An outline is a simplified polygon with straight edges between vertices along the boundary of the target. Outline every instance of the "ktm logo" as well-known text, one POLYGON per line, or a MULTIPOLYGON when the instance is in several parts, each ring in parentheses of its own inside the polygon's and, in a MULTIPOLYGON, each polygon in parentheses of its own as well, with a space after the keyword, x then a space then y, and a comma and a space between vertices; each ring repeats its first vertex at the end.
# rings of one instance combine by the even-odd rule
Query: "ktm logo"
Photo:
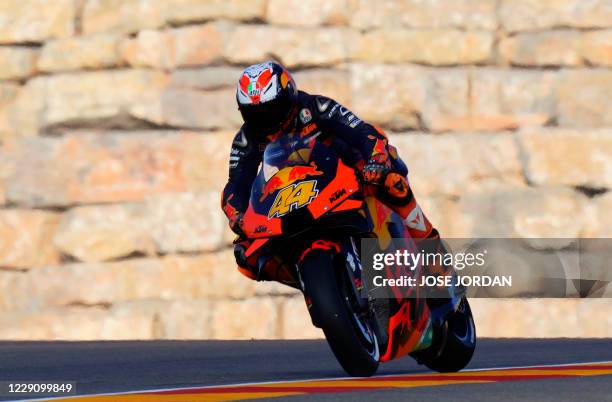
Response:
POLYGON ((342 188, 342 189, 336 191, 330 196, 329 201, 331 203, 333 203, 339 199, 343 196, 347 194, 347 193, 346 189, 342 188))
POLYGON ((260 225, 256 227, 254 231, 255 234, 262 233, 266 232, 267 231, 267 227, 263 225, 260 225))
POLYGON ((317 126, 315 123, 311 123, 302 128, 301 133, 300 133, 302 138, 303 137, 309 134, 317 128, 317 126))
POLYGON ((268 214, 268 218, 280 217, 296 209, 301 208, 311 203, 314 198, 318 195, 318 191, 316 188, 317 182, 315 179, 310 181, 305 181, 295 184, 290 185, 280 190, 276 197, 268 214))

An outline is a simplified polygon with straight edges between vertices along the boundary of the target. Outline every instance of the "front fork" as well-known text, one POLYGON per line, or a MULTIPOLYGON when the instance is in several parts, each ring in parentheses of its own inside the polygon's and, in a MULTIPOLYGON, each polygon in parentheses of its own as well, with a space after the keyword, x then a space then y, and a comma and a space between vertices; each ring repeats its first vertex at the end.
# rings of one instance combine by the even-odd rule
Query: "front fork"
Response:
POLYGON ((344 258, 345 263, 344 267, 347 273, 352 288, 351 293, 354 297, 353 303, 356 310, 363 314, 367 313, 369 310, 369 305, 368 298, 364 296, 364 282, 362 266, 355 238, 350 237, 344 246, 341 254, 344 258))
MULTIPOLYGON (((300 281, 305 298, 308 307, 311 303, 310 296, 301 279, 300 266, 302 261, 309 253, 322 251, 331 253, 333 257, 333 268, 339 270, 338 275, 344 274, 347 279, 344 283, 347 300, 354 311, 360 315, 366 315, 369 311, 369 306, 368 299, 363 296, 364 282, 363 284, 362 268, 356 241, 354 238, 350 237, 342 240, 316 240, 302 252, 297 264, 297 270, 300 275, 300 281)), ((313 324, 317 326, 316 320, 313 318, 313 324)))

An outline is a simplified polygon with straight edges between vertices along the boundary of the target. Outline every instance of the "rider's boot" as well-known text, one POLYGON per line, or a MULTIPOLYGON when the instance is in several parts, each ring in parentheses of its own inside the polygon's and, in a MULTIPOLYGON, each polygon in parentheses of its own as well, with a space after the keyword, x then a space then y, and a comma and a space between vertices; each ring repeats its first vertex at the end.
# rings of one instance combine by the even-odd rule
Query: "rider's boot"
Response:
POLYGON ((292 287, 299 288, 299 284, 295 282, 289 270, 289 268, 279 257, 270 255, 262 251, 258 251, 247 257, 246 253, 253 241, 247 240, 237 240, 234 245, 234 254, 237 264, 239 272, 250 279, 258 281, 277 281, 292 287))
MULTIPOLYGON (((383 188, 379 197, 383 202, 402 217, 406 228, 411 237, 417 241, 421 249, 430 254, 446 254, 447 250, 442 242, 439 234, 422 211, 415 198, 406 176, 392 171, 386 175, 383 188)), ((458 301, 457 289, 445 287, 441 289, 431 289, 430 296, 426 299, 434 321, 443 321, 448 313, 453 310, 458 301)), ((452 266, 441 264, 431 264, 426 267, 429 275, 456 275, 452 266)))

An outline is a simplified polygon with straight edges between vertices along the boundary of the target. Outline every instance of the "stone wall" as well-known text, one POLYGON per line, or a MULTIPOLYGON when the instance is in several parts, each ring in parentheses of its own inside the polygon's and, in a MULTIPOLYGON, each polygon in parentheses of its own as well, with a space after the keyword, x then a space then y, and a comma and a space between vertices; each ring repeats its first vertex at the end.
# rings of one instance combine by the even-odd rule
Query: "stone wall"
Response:
MULTIPOLYGON (((387 129, 410 168, 413 187, 424 208, 445 236, 612 237, 612 101, 612 2, 608 0, 308 0, 2 0, 0 8, 0 339, 294 338, 322 336, 310 324, 301 296, 274 283, 253 283, 234 270, 230 235, 217 202, 226 177, 230 141, 241 120, 234 103, 234 83, 244 65, 275 57, 291 68, 300 88, 336 97, 363 118, 387 129)), ((481 335, 508 336, 612 336, 611 299, 584 301, 474 301, 481 335), (565 319, 577 325, 559 325, 565 319)))

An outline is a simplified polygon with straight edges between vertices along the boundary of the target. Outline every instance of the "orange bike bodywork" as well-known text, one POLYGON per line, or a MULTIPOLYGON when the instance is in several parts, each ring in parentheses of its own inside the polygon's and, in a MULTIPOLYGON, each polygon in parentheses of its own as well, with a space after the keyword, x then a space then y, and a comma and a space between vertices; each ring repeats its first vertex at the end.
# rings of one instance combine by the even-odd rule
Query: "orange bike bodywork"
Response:
MULTIPOLYGON (((393 237, 388 228, 392 224, 403 229, 401 234, 408 242, 412 242, 400 216, 366 191, 362 191, 354 170, 338 159, 336 175, 305 207, 315 220, 327 213, 355 210, 359 210, 363 216, 368 216, 372 226, 372 231, 378 240, 381 250, 387 249, 393 237), (360 199, 349 198, 360 192, 367 194, 360 199)), ((431 335, 431 325, 430 312, 426 304, 425 298, 410 296, 394 288, 394 311, 390 314, 387 330, 389 338, 388 345, 380 360, 384 362, 398 358, 429 345, 426 338, 431 335)), ((282 221, 281 217, 270 217, 266 214, 256 212, 251 202, 244 216, 243 230, 249 238, 254 240, 246 252, 247 257, 253 255, 275 237, 283 236, 282 221)), ((302 180, 309 179, 322 174, 313 162, 309 165, 287 167, 279 171, 267 182, 260 199, 263 200, 277 192, 302 180)), ((316 240, 301 253, 299 260, 312 251, 324 249, 339 252, 339 245, 326 240, 316 240)), ((389 270, 387 275, 394 275, 389 270)))

